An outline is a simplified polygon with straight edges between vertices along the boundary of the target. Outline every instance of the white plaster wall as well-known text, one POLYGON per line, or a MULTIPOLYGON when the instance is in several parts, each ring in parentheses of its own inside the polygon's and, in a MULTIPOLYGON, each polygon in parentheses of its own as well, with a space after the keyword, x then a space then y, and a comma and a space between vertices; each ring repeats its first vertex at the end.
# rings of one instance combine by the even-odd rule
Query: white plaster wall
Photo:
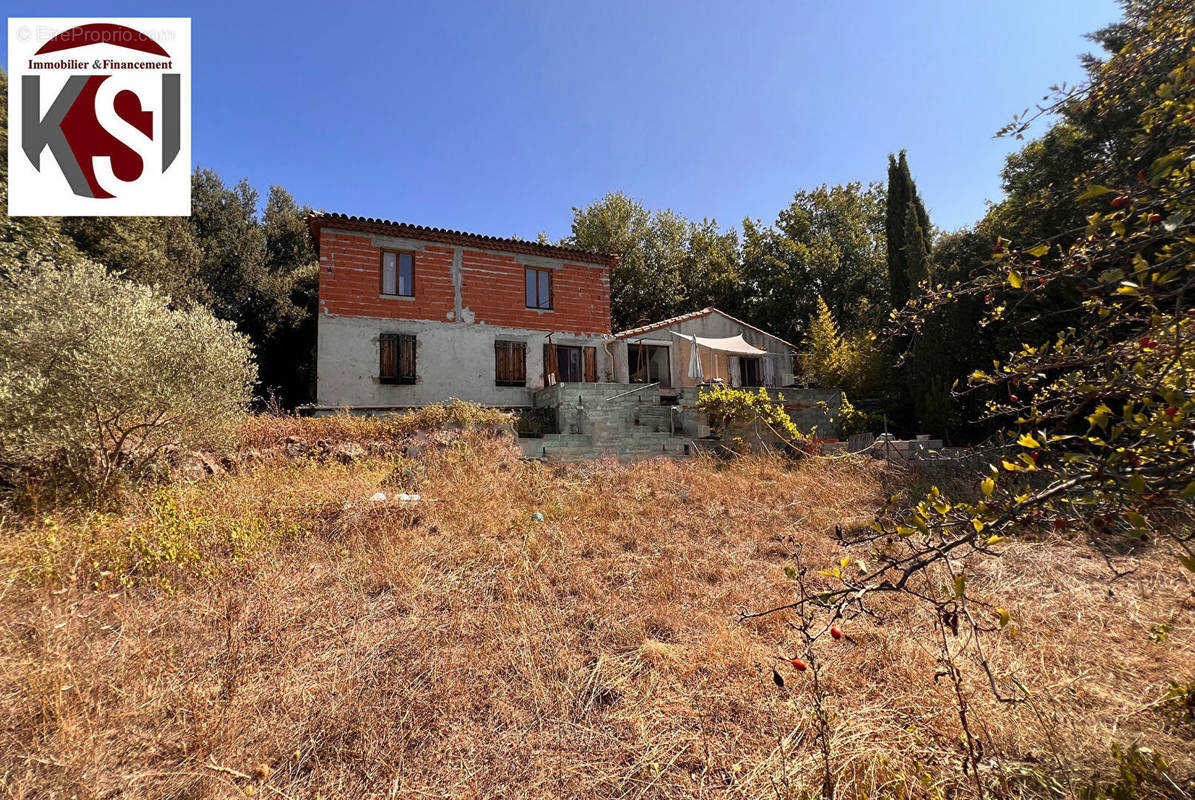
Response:
MULTIPOLYGON (((453 398, 494 406, 532 406, 532 393, 542 386, 544 332, 482 324, 349 317, 321 314, 318 319, 317 405, 355 408, 417 406, 432 404, 453 398), (417 383, 410 385, 379 383, 379 337, 382 333, 415 334, 417 383), (494 341, 500 339, 526 342, 526 387, 496 387, 494 341)), ((604 381, 611 366, 601 343, 605 337, 552 334, 552 343, 597 347, 598 380, 604 381)))

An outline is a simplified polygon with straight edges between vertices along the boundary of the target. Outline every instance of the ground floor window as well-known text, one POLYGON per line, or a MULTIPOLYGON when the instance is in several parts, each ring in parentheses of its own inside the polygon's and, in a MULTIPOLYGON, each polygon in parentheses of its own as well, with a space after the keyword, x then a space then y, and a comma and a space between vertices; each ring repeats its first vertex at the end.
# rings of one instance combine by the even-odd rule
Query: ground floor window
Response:
POLYGON ((495 341, 495 381, 498 386, 526 386, 526 346, 524 342, 510 341, 495 341))
POLYGON ((379 382, 393 384, 414 384, 416 380, 416 336, 408 334, 384 333, 379 336, 379 353, 380 357, 379 374, 379 382))

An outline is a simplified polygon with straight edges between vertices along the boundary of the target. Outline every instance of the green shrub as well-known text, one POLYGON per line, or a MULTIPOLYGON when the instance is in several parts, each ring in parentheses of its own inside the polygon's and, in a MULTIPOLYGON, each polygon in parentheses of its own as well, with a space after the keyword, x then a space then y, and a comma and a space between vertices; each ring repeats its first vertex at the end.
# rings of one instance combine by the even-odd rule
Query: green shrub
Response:
POLYGON ((217 445, 228 440, 233 424, 247 406, 256 375, 248 341, 227 322, 219 321, 201 307, 174 308, 168 296, 110 274, 89 260, 63 266, 34 257, 24 264, 0 266, 0 479, 11 487, 41 483, 57 492, 64 489, 96 503, 107 498, 122 479, 138 478, 155 468, 167 449, 217 445))
POLYGON ((847 396, 843 394, 837 422, 838 433, 839 437, 844 439, 852 435, 865 432, 870 424, 871 416, 866 412, 860 410, 851 404, 847 396))
POLYGON ((760 387, 757 392, 720 385, 701 389, 695 407, 710 416, 711 424, 720 435, 725 436, 731 425, 749 425, 757 421, 762 422, 781 438, 791 443, 803 442, 805 438, 781 406, 775 403, 764 388, 760 387))

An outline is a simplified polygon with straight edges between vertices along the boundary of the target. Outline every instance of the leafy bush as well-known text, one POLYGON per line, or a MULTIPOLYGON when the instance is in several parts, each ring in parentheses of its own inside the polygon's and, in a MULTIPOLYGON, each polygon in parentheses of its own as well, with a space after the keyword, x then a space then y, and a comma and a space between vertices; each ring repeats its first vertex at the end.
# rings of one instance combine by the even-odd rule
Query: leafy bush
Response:
POLYGON ((712 425, 719 434, 724 436, 732 425, 749 425, 757 421, 764 423, 779 437, 794 444, 806 439, 782 408, 771 399, 765 388, 760 387, 757 392, 725 386, 715 386, 700 391, 696 405, 697 409, 710 415, 712 425))
POLYGON ((218 445, 230 435, 233 423, 246 407, 256 374, 247 340, 229 322, 219 321, 200 307, 177 309, 159 291, 107 274, 102 266, 85 260, 66 266, 35 258, 0 272, 0 454, 0 479, 11 487, 32 484, 78 493, 94 502, 108 497, 121 479, 141 477, 155 467, 167 449, 218 445))
POLYGON ((842 398, 839 414, 837 421, 838 427, 838 433, 841 438, 846 438, 852 435, 865 432, 871 420, 871 415, 855 407, 844 394, 842 398))

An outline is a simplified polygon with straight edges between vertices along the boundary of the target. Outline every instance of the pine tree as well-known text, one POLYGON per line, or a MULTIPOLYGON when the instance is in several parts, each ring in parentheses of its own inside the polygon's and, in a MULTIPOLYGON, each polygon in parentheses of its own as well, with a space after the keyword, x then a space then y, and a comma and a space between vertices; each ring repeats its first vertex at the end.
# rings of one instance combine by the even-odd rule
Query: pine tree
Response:
POLYGON ((889 155, 887 207, 886 211, 885 230, 887 238, 887 257, 891 300, 894 308, 902 308, 908 301, 917 282, 910 274, 909 236, 920 240, 919 245, 912 250, 916 261, 918 252, 925 254, 925 263, 915 268, 925 270, 924 279, 929 277, 928 257, 930 225, 928 215, 918 194, 907 163, 906 153, 902 150, 897 157, 889 155), (915 226, 907 224, 910 214, 914 217, 915 226), (918 227, 920 231, 919 237, 915 232, 918 227))
POLYGON ((817 312, 811 322, 807 339, 807 353, 805 361, 805 373, 808 380, 823 386, 835 386, 840 378, 843 343, 841 333, 832 313, 824 299, 819 296, 817 300, 817 312))

